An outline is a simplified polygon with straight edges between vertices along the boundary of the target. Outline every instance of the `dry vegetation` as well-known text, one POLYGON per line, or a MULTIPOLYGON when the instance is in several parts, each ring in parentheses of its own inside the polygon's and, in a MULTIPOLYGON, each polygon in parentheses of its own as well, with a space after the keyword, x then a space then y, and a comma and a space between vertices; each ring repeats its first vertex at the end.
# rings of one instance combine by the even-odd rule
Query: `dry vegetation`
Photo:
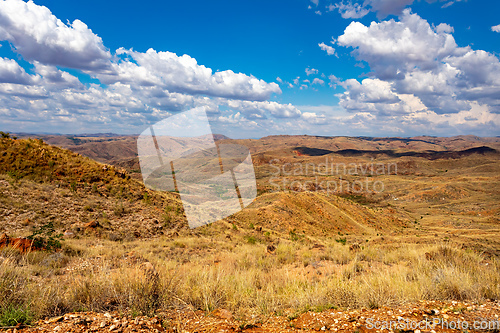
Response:
POLYGON ((210 312, 218 308, 228 309, 243 321, 275 314, 293 317, 307 310, 318 311, 330 308, 367 308, 392 307, 421 300, 453 300, 484 301, 500 299, 500 263, 497 258, 488 259, 474 252, 447 246, 428 246, 402 245, 397 247, 365 246, 357 251, 334 241, 323 246, 308 245, 304 242, 283 240, 277 246, 274 254, 268 254, 264 245, 239 242, 233 247, 226 242, 199 236, 172 240, 136 241, 124 244, 102 240, 87 239, 67 241, 63 251, 55 253, 33 253, 21 255, 11 250, 3 250, 0 274, 0 302, 3 324, 7 324, 11 309, 25 312, 27 317, 49 317, 75 311, 109 311, 116 310, 134 315, 153 315, 157 310, 185 308, 210 312))
POLYGON ((0 225, 0 233, 5 232, 12 236, 27 236, 33 228, 51 222, 61 231, 66 233, 69 237, 85 235, 92 235, 117 240, 158 235, 171 232, 177 232, 177 228, 185 228, 182 207, 178 195, 171 193, 162 193, 147 190, 142 184, 130 178, 126 171, 107 165, 98 163, 90 159, 57 147, 50 146, 39 140, 20 140, 2 139, 0 143, 0 209, 2 221, 0 225), (85 228, 91 222, 96 222, 96 228, 85 228))
MULTIPOLYGON (((396 307, 424 300, 495 301, 500 300, 500 248, 498 155, 470 155, 453 159, 430 160, 423 157, 383 157, 384 162, 400 163, 400 174, 375 176, 387 184, 385 193, 344 193, 328 194, 312 191, 271 193, 266 187, 269 177, 268 160, 279 156, 281 163, 319 161, 324 157, 298 155, 292 150, 258 155, 257 168, 258 185, 262 193, 248 209, 205 227, 188 230, 178 195, 146 190, 142 184, 130 178, 126 172, 36 140, 0 139, 0 233, 7 232, 11 236, 28 236, 35 227, 53 222, 58 231, 65 233, 62 249, 56 252, 45 251, 22 254, 11 248, 0 249, 0 326, 8 326, 74 311, 116 311, 133 316, 157 314, 170 309, 211 312, 222 308, 231 311, 239 321, 252 323, 274 314, 295 318, 301 313, 335 308, 348 309, 396 307)), ((369 156, 353 157, 333 155, 344 163, 366 161, 369 156)))

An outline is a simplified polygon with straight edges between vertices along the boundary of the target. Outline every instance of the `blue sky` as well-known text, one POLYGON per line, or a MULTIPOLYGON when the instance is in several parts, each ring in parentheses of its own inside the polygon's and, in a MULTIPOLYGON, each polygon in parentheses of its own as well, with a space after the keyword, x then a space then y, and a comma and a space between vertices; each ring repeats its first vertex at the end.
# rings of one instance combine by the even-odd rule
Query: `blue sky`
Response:
POLYGON ((140 133, 148 126, 179 112, 198 107, 205 108, 215 132, 234 137, 259 137, 272 134, 399 136, 430 135, 445 136, 465 134, 488 136, 500 135, 500 25, 500 2, 484 0, 378 0, 348 1, 324 0, 180 2, 166 1, 87 1, 83 2, 0 0, 0 130, 18 132, 87 133, 97 132, 140 133))

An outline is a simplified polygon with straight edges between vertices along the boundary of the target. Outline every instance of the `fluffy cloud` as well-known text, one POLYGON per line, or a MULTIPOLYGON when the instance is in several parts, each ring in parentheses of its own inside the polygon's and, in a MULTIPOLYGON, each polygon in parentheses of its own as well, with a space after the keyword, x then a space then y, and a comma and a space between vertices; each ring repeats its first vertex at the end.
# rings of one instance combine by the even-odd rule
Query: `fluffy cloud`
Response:
POLYGON ((454 32, 454 28, 451 26, 445 23, 440 23, 435 29, 436 33, 452 33, 454 32))
POLYGON ((406 102, 401 99, 400 95, 393 92, 389 83, 378 79, 365 79, 360 83, 356 80, 350 79, 342 82, 342 86, 346 89, 345 93, 336 95, 340 100, 339 105, 345 108, 348 112, 357 113, 361 112, 373 114, 381 118, 389 116, 402 115, 412 112, 412 110, 406 102))
MULTIPOLYGON (((403 94, 414 95, 430 110, 438 114, 455 113, 470 109, 473 101, 488 105, 491 111, 497 112, 500 104, 500 62, 496 56, 481 50, 473 50, 469 47, 459 48, 450 32, 453 28, 442 24, 433 28, 423 19, 405 9, 399 22, 392 19, 378 23, 372 22, 369 27, 357 22, 352 22, 338 39, 338 45, 355 48, 353 53, 357 59, 367 62, 376 81, 364 81, 360 84, 349 80, 344 83, 347 90, 341 97, 341 103, 349 110, 359 109, 379 113, 384 109, 388 113, 399 112, 395 106, 396 100, 391 98, 387 104, 390 91, 396 96, 403 94), (378 100, 373 96, 380 96, 378 100)), ((397 103, 405 110, 404 103, 397 103)))
POLYGON ((324 85, 324 80, 318 78, 314 78, 312 82, 313 86, 315 84, 324 85))
MULTIPOLYGON (((21 126, 37 123, 45 123, 44 128, 62 127, 67 131, 88 131, 89 127, 94 131, 109 131, 110 126, 116 131, 138 132, 145 126, 167 117, 176 112, 183 111, 202 105, 212 114, 217 114, 220 107, 230 108, 233 113, 239 113, 244 119, 291 118, 300 117, 300 111, 292 105, 268 101, 250 101, 192 95, 166 91, 156 86, 141 86, 130 83, 117 82, 104 86, 93 84, 86 86, 80 83, 77 78, 50 66, 36 65, 35 70, 41 74, 31 75, 22 72, 28 79, 31 85, 19 83, 0 83, 0 118, 4 124, 17 120, 21 126)), ((0 70, 0 76, 5 82, 8 77, 0 70)), ((18 74, 12 81, 21 82, 18 74)), ((226 114, 226 118, 235 120, 239 119, 226 114)))
POLYGON ((500 34, 500 23, 499 25, 493 26, 491 28, 492 31, 495 32, 499 32, 500 34))
POLYGON ((377 79, 364 79, 360 84, 357 80, 351 79, 344 81, 343 85, 348 91, 346 95, 350 98, 364 103, 378 103, 391 104, 399 102, 400 100, 397 96, 392 90, 390 85, 388 82, 377 79))
POLYGON ((47 7, 35 5, 32 1, 26 2, 19 0, 0 0, 0 40, 7 40, 13 44, 17 52, 27 60, 35 60, 45 64, 88 70, 101 70, 108 67, 111 54, 104 46, 100 37, 94 34, 84 23, 79 20, 67 25, 55 17, 47 7))
POLYGON ((227 100, 219 99, 218 102, 222 105, 226 105, 230 108, 238 111, 242 113, 246 118, 251 119, 267 119, 266 112, 276 118, 295 118, 300 117, 301 113, 296 107, 291 104, 281 104, 276 102, 270 101, 265 101, 261 102, 255 101, 227 100))
POLYGON ((308 123, 314 125, 324 125, 328 123, 328 121, 327 117, 323 114, 319 114, 311 112, 305 112, 302 114, 302 118, 308 123))
POLYGON ((323 43, 319 43, 318 45, 322 50, 327 52, 328 55, 336 55, 335 50, 332 46, 326 45, 326 44, 322 42, 323 43))
POLYGON ((196 60, 188 55, 179 56, 171 52, 160 52, 150 49, 144 53, 131 50, 119 49, 116 54, 125 56, 117 62, 113 62, 110 73, 96 74, 100 81, 106 84, 118 82, 126 83, 135 82, 143 86, 155 86, 169 91, 188 94, 203 94, 211 96, 232 98, 248 100, 267 100, 272 93, 282 93, 277 83, 269 83, 247 75, 229 70, 213 73, 211 69, 198 64, 196 60))
POLYGON ((228 115, 226 116, 220 116, 216 118, 217 121, 223 125, 227 124, 234 125, 238 125, 243 123, 247 126, 251 125, 252 126, 257 126, 257 122, 249 120, 242 116, 240 112, 236 112, 238 113, 228 115))
POLYGON ((318 70, 313 68, 307 68, 306 67, 305 72, 307 76, 315 74, 318 74, 318 70))
POLYGON ((288 133, 303 134, 305 129, 314 128, 314 135, 351 135, 374 136, 410 136, 426 134, 439 136, 448 135, 474 134, 484 136, 493 136, 498 135, 498 129, 500 125, 500 115, 490 112, 487 106, 472 102, 470 110, 449 114, 438 114, 424 107, 414 95, 400 95, 399 97, 404 104, 394 104, 395 107, 401 108, 402 112, 375 114, 371 112, 358 111, 354 113, 343 113, 327 107, 319 107, 299 106, 303 112, 301 118, 296 120, 293 125, 293 129, 287 129, 284 123, 279 128, 281 132, 288 133))
POLYGON ((339 12, 343 18, 348 19, 355 19, 363 17, 367 15, 370 11, 365 7, 358 3, 354 3, 350 2, 344 3, 342 0, 342 2, 335 4, 333 4, 329 5, 329 11, 334 11, 332 10, 338 9, 339 12))
POLYGON ((16 61, 12 59, 2 58, 0 56, 0 83, 7 83, 24 84, 29 85, 33 83, 33 78, 25 72, 25 71, 16 61))
MULTIPOLYGON (((36 71, 52 83, 67 84, 74 86, 78 82, 69 82, 70 76, 53 66, 58 66, 79 69, 97 78, 104 84, 123 83, 130 83, 138 89, 155 86, 168 92, 195 95, 203 95, 250 100, 267 100, 274 93, 282 93, 277 83, 268 83, 251 76, 229 70, 213 73, 211 69, 197 63, 196 59, 187 55, 179 56, 170 52, 158 52, 152 49, 144 53, 122 49, 118 49, 114 58, 104 46, 102 40, 89 29, 83 22, 76 20, 68 26, 53 15, 47 7, 35 5, 32 1, 26 2, 19 0, 0 0, 0 40, 6 40, 12 43, 16 51, 36 66, 36 71)), ((13 78, 4 73, 5 80, 13 78)), ((7 67, 5 60, 0 66, 7 67)), ((21 75, 17 75, 16 78, 23 79, 21 75)), ((24 74, 24 81, 29 78, 24 74)))
POLYGON ((35 67, 35 72, 45 80, 45 84, 55 85, 64 88, 83 88, 82 83, 74 76, 51 65, 45 65, 35 61, 34 63, 35 67))
POLYGON ((0 0, 0 40, 10 41, 15 51, 33 65, 23 68, 14 59, 0 58, 0 122, 23 131, 39 130, 29 124, 44 123, 44 130, 63 128, 67 131, 109 131, 111 126, 115 131, 140 132, 143 126, 157 121, 177 112, 203 105, 210 113, 217 114, 220 106, 231 107, 238 115, 224 115, 227 119, 246 121, 247 126, 252 122, 245 117, 258 119, 277 118, 300 118, 300 111, 290 104, 282 104, 266 101, 274 93, 282 93, 277 83, 269 83, 251 76, 229 70, 217 72, 197 63, 196 59, 187 55, 179 56, 170 52, 158 52, 152 49, 144 53, 119 48, 113 55, 104 47, 101 38, 94 34, 83 22, 76 20, 70 24, 65 24, 53 15, 48 8, 20 0, 0 0), (96 80, 97 84, 82 84, 79 78, 60 68, 74 68, 83 75, 89 75, 96 80))
POLYGON ((37 62, 34 63, 34 68, 35 74, 28 74, 14 59, 0 58, 0 93, 8 95, 36 99, 47 98, 51 92, 56 92, 64 89, 73 88, 83 88, 83 86, 77 78, 66 72, 60 70, 53 66, 43 65, 37 62))
POLYGON ((370 0, 371 11, 378 13, 376 17, 383 18, 389 15, 399 15, 405 7, 412 4, 414 0, 370 0))
MULTIPOLYGON (((349 0, 346 2, 342 1, 328 6, 330 11, 337 9, 343 18, 348 19, 355 19, 364 17, 370 12, 375 12, 378 18, 382 19, 390 15, 400 15, 404 9, 414 3, 415 0, 365 0, 362 4, 349 0)), ((425 0, 429 3, 438 1, 443 2, 447 2, 441 7, 443 8, 451 6, 454 3, 461 0, 425 0)))
POLYGON ((453 36, 444 32, 438 33, 432 30, 427 21, 422 19, 417 14, 412 14, 407 9, 398 22, 392 19, 378 23, 374 22, 368 27, 358 22, 352 22, 338 39, 338 45, 353 47, 354 53, 358 60, 366 61, 379 77, 385 79, 393 79, 401 76, 401 73, 417 67, 426 70, 435 69, 439 64, 439 59, 462 51, 458 49, 453 36))
POLYGON ((39 86, 33 86, 16 84, 6 83, 2 83, 0 86, 0 95, 5 95, 9 99, 11 103, 7 103, 4 99, 2 101, 4 106, 16 104, 14 103, 19 102, 23 106, 27 101, 41 99, 45 99, 49 97, 49 93, 45 87, 39 86))

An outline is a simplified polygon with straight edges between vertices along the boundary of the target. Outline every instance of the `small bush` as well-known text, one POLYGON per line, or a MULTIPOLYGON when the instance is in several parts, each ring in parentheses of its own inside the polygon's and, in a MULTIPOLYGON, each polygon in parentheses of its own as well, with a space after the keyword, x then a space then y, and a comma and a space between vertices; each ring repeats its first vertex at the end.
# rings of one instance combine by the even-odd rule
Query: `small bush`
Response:
POLYGON ((31 312, 28 308, 16 307, 11 305, 4 308, 0 309, 0 326, 15 326, 18 324, 30 324, 33 319, 33 316, 31 312))
POLYGON ((114 214, 119 217, 125 215, 126 211, 122 203, 121 202, 115 206, 114 210, 114 214))
POLYGON ((151 202, 149 195, 146 191, 143 195, 143 201, 147 204, 149 205, 151 202))
POLYGON ((339 238, 335 240, 337 242, 343 244, 341 245, 346 245, 347 239, 345 238, 339 238))
POLYGON ((171 218, 170 214, 166 213, 162 215, 164 222, 164 227, 168 228, 171 226, 172 220, 172 216, 171 218))
POLYGON ((246 239, 249 244, 256 244, 258 240, 256 237, 252 236, 247 236, 246 239))
POLYGON ((294 229, 289 231, 290 240, 294 241, 298 241, 300 238, 296 232, 296 229, 294 229))
POLYGON ((56 231, 51 220, 50 222, 46 223, 41 226, 34 229, 31 235, 26 238, 33 241, 33 247, 44 248, 49 251, 61 248, 61 244, 63 233, 55 234, 56 231))

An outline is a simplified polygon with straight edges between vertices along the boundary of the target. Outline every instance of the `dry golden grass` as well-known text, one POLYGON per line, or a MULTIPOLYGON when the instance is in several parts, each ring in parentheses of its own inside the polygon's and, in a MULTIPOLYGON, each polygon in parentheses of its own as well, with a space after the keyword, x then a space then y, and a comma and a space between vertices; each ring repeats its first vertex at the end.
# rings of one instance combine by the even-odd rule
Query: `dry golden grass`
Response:
POLYGON ((202 237, 175 240, 161 239, 145 242, 120 243, 88 239, 67 242, 63 252, 53 254, 39 253, 20 255, 8 250, 3 251, 0 266, 0 309, 15 308, 28 309, 34 317, 52 316, 70 311, 102 311, 117 310, 135 315, 151 314, 160 309, 177 308, 210 311, 219 308, 229 309, 239 318, 246 318, 250 315, 282 314, 291 316, 307 310, 320 310, 333 307, 346 308, 374 308, 397 305, 420 300, 462 300, 481 301, 500 298, 500 262, 496 259, 488 259, 476 253, 452 247, 436 245, 419 246, 405 245, 395 247, 367 246, 357 251, 350 251, 347 246, 334 242, 321 249, 314 249, 300 242, 280 241, 274 254, 267 254, 263 244, 243 244, 224 247, 217 241, 202 237))

